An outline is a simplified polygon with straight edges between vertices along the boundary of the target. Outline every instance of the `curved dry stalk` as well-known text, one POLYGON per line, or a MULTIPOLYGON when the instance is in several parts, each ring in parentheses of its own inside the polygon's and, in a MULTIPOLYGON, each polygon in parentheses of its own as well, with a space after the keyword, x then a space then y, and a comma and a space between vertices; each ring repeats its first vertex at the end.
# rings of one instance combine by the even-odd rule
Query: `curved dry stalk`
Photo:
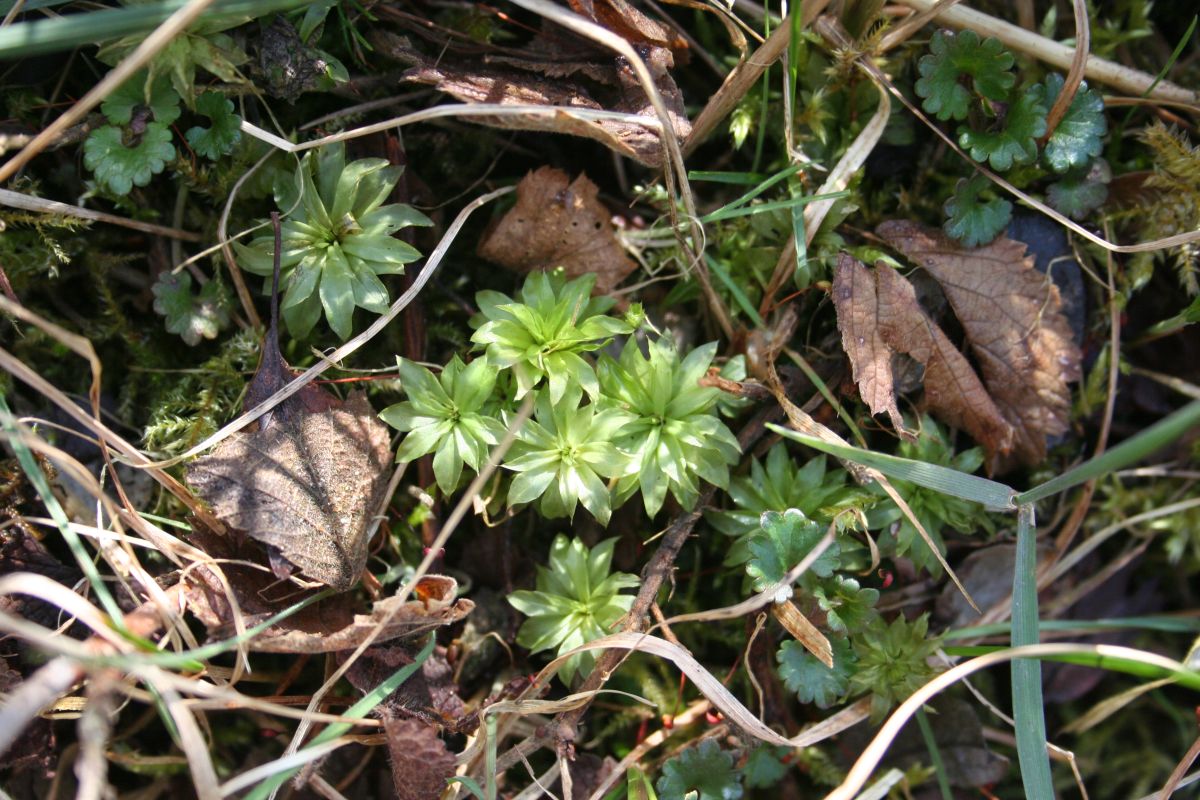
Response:
POLYGON ((70 127, 80 120, 151 59, 177 35, 200 17, 215 0, 189 0, 189 2, 169 17, 143 40, 138 46, 69 109, 57 118, 12 158, 0 166, 0 183, 7 180, 70 127))
MULTIPOLYGON (((983 36, 995 37, 1008 47, 1063 70, 1068 70, 1075 57, 1075 49, 974 9, 959 5, 940 12, 936 17, 939 22, 955 28, 970 29, 983 36)), ((1155 84, 1155 77, 1146 73, 1089 54, 1085 66, 1085 77, 1094 82, 1111 86, 1127 94, 1148 96, 1158 100, 1182 102, 1193 106, 1200 101, 1200 93, 1165 80, 1155 84)), ((935 5, 935 0, 899 0, 902 4, 920 10, 926 10, 935 5)))
POLYGON ((747 733, 767 743, 788 747, 808 747, 833 736, 867 718, 869 701, 865 703, 859 702, 823 722, 809 727, 792 737, 785 737, 764 724, 726 688, 720 679, 713 675, 685 649, 666 640, 649 634, 626 632, 609 635, 577 647, 557 657, 539 672, 534 681, 533 686, 544 686, 570 656, 590 650, 621 650, 646 653, 668 660, 683 672, 701 694, 732 723, 747 733), (836 723, 827 724, 836 717, 836 723))
POLYGON ((1063 85, 1058 96, 1048 112, 1046 120, 1046 131, 1041 140, 1043 143, 1049 140, 1069 108, 1082 82, 1090 50, 1090 25, 1085 0, 1073 0, 1073 9, 1076 32, 1074 54, 1063 85))

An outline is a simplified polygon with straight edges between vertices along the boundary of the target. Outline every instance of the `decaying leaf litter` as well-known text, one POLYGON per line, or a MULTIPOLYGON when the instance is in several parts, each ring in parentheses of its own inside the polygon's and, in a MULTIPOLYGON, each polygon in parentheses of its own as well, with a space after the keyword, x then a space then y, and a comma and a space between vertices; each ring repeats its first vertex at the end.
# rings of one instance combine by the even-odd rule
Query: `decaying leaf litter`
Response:
MULTIPOLYGON (((897 729, 919 707, 903 701, 982 637, 971 598, 995 621, 1014 603, 1013 645, 1028 644, 1029 562, 1074 564, 1043 592, 1044 627, 1088 614, 1087 597, 1132 595, 1103 609, 1108 620, 1189 608, 1176 592, 1146 589, 1157 567, 1192 570, 1188 459, 1196 456, 1187 409, 1136 437, 1180 402, 1144 374, 1192 387, 1196 219, 1188 178, 1200 178, 1185 57, 1173 83, 1115 76, 1104 56, 1127 55, 1103 28, 1091 30, 1088 86, 1012 59, 977 60, 967 42, 1057 56, 986 16, 888 28, 871 3, 803 10, 815 33, 774 18, 759 52, 746 52, 763 19, 762 9, 523 1, 510 12, 481 7, 464 16, 391 7, 337 9, 205 23, 149 58, 111 41, 99 56, 131 76, 85 149, 100 226, 78 231, 71 206, 41 204, 29 183, 0 248, 11 335, 0 360, 16 381, 0 387, 25 422, 7 422, 0 619, 18 647, 5 658, 1 775, 12 797, 125 790, 340 796, 515 796, 528 786, 596 798, 622 780, 665 797, 858 791, 897 729), (241 245, 214 262, 152 237, 251 225, 273 197, 285 218, 303 204, 304 233, 288 240, 287 310, 317 331, 247 327, 261 315, 238 270, 241 245), (310 139, 401 109, 403 133, 349 128, 347 150, 320 149, 320 170, 271 158, 262 109, 298 125, 316 117, 315 98, 371 99, 323 119, 310 139), (411 232, 417 194, 453 208, 496 184, 516 184, 515 198, 470 220, 463 211, 440 240, 411 232), (1134 81, 1150 100, 1120 123, 1146 128, 1140 149, 1107 134, 1114 118, 1088 87, 1134 81), (896 127, 880 94, 908 89, 919 74, 953 78, 966 100, 917 85, 929 129, 896 127), (1049 246, 1016 222, 1000 234, 1014 182, 1019 196, 1080 238, 1049 246), (1022 517, 990 516, 956 475, 983 467, 1022 517), (958 132, 981 172, 932 144, 954 127, 934 102, 981 105, 958 132), (1041 529, 1016 490, 1064 472, 1084 488, 1040 503, 1041 529), (1176 199, 1125 192, 1103 206, 1104 181, 1151 170, 1176 199), (50 352, 62 345, 93 362, 87 402, 67 398, 80 384, 50 352), (768 424, 785 420, 843 461, 779 443, 768 424), (1034 125, 1048 88, 1077 96, 1056 124, 1034 125), (269 725, 273 742, 211 733, 233 718, 269 725), (124 219, 132 202, 177 210, 168 228, 124 219), (207 450, 184 467, 134 447, 140 430, 170 453, 207 450), (1117 539, 1111 521, 1132 515, 1164 542, 1117 539), (1057 288, 1064 272, 1091 277, 1083 311, 1057 288), (410 407, 395 439, 376 413, 405 395, 410 407), (64 305, 62 280, 86 282, 96 307, 64 305), (596 650, 593 669, 555 671, 579 644, 596 650), (225 105, 212 90, 251 84, 266 96, 225 105), (117 707, 128 697, 163 721, 139 725, 117 707), (202 393, 172 370, 183 363, 213 378, 202 393), (1115 474, 1158 446, 1170 461, 1115 474), (981 562, 1007 574, 1008 588, 980 583, 981 562), (152 475, 176 500, 157 499, 130 467, 152 475), (136 242, 111 237, 110 222, 148 232, 136 242), (424 457, 392 467, 397 441, 424 457), (802 207, 818 188, 847 195, 802 207), (380 155, 405 172, 379 180, 380 155), (877 739, 872 730, 898 702, 900 710, 877 739), (315 349, 366 329, 330 355, 315 349), (1109 437, 1124 443, 1092 470, 1109 437), (551 648, 562 657, 529 682, 551 648), (251 413, 237 432, 206 435, 251 413), (766 481, 734 491, 744 471, 766 481), (77 620, 59 638, 60 608, 77 620), (708 126, 728 114, 727 140, 708 126)), ((1071 717, 1069 706, 1019 706, 1031 687, 1013 668, 1016 748, 985 710, 1008 701, 952 690, 932 705, 955 732, 895 741, 886 782, 1042 797, 1040 719, 1071 717)), ((1089 761, 1086 737, 1064 778, 1136 795, 1187 780, 1188 763, 1158 736, 1136 771, 1089 761)), ((1179 682, 1145 685, 1185 704, 1194 679, 1149 650, 1185 658, 1186 642, 1145 621, 1160 640, 1088 638, 1150 647, 1121 654, 1179 682)), ((27 135, 18 164, 64 199, 80 176, 44 173, 45 144, 27 135)), ((1127 713, 1080 717, 1121 730, 1144 714, 1135 691, 1120 696, 1127 713)), ((1110 679, 1085 696, 1102 707, 1110 679)), ((17 125, 34 125, 9 98, 17 125)))

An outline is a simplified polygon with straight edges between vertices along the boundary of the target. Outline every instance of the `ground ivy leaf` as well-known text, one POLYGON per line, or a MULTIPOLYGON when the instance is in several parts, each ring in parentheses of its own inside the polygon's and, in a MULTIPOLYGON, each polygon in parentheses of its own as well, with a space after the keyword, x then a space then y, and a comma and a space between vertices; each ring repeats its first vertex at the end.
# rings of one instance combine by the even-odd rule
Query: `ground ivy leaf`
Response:
POLYGON ((207 128, 199 126, 191 127, 184 136, 196 153, 214 161, 222 156, 230 153, 240 140, 241 136, 240 126, 241 118, 234 113, 234 104, 221 93, 209 91, 202 94, 196 99, 196 112, 209 117, 212 126, 207 128))
POLYGON ((969 247, 985 244, 993 240, 1006 228, 1011 217, 1011 202, 999 197, 984 201, 979 195, 990 186, 990 181, 983 174, 977 173, 969 179, 959 179, 953 195, 946 201, 944 208, 947 218, 943 228, 947 234, 969 247))
MULTIPOLYGON (((750 538, 749 545, 751 556, 746 568, 748 573, 754 580, 755 589, 760 592, 774 583, 781 581, 790 569, 802 560, 824 536, 825 530, 821 525, 809 519, 797 509, 790 509, 782 513, 772 511, 763 513, 761 520, 761 531, 750 538)), ((807 572, 820 577, 829 577, 839 564, 839 548, 835 541, 816 559, 807 572)))
POLYGON ((193 346, 198 344, 201 339, 214 339, 222 328, 229 324, 229 297, 217 281, 208 281, 195 296, 191 291, 192 280, 188 272, 175 273, 164 272, 151 288, 155 298, 153 305, 154 310, 165 317, 166 329, 181 336, 186 343, 193 346))
POLYGON ((829 708, 847 691, 851 674, 856 660, 848 640, 842 637, 830 637, 833 654, 833 669, 829 668, 810 653, 797 641, 791 640, 784 642, 778 651, 779 673, 789 691, 795 692, 802 703, 814 703, 821 708, 829 708))
MULTIPOLYGON (((1065 114, 1046 143, 1044 155, 1046 161, 1056 172, 1063 173, 1071 169, 1082 167, 1101 153, 1103 145, 1102 138, 1107 133, 1107 123, 1104 113, 1104 102, 1099 93, 1087 87, 1086 82, 1082 82, 1065 114)), ((1063 87, 1064 78, 1056 73, 1050 73, 1045 79, 1045 97, 1048 105, 1053 105, 1063 87)))
POLYGON ((732 755, 721 750, 717 742, 711 738, 703 741, 699 746, 685 750, 664 764, 661 776, 656 784, 660 800, 682 800, 691 793, 699 800, 738 800, 744 793, 738 773, 734 768, 732 755))
POLYGON ((961 82, 962 76, 970 76, 976 92, 992 100, 1004 100, 1015 79, 1011 71, 1013 57, 996 38, 987 38, 981 42, 977 34, 967 29, 958 33, 943 31, 935 33, 930 43, 930 53, 919 60, 918 69, 921 76, 915 84, 916 93, 922 97, 924 110, 943 120, 954 119, 959 120, 966 119, 972 94, 961 82))
POLYGON ((141 70, 123 83, 101 105, 101 110, 111 123, 118 125, 127 125, 132 119, 134 110, 139 106, 147 106, 152 113, 155 121, 167 125, 175 121, 180 115, 179 96, 171 86, 169 80, 160 76, 147 86, 147 70, 141 70))
POLYGON ((97 181, 117 195, 129 194, 133 185, 145 186, 155 174, 162 172, 168 162, 176 156, 171 140, 171 133, 167 125, 159 122, 152 122, 147 125, 137 144, 127 147, 123 140, 124 132, 116 126, 104 126, 93 131, 84 143, 84 165, 93 172, 97 181))
POLYGON ((1017 96, 1016 100, 1009 105, 1002 121, 1003 127, 998 130, 975 131, 964 125, 960 128, 959 143, 976 161, 986 161, 997 171, 1008 171, 1013 165, 1031 163, 1037 156, 1036 139, 1045 133, 1047 108, 1044 98, 1044 87, 1040 84, 1034 84, 1017 96))

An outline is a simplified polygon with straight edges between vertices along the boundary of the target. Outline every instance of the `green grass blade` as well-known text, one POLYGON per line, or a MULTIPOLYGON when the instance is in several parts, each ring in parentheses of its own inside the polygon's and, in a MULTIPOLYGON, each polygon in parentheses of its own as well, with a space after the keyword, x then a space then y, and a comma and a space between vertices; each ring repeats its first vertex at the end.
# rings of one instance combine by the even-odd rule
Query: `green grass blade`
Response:
POLYGON ((822 200, 838 199, 850 196, 848 190, 830 193, 798 197, 738 208, 732 208, 715 211, 701 218, 702 223, 707 224, 728 219, 783 209, 790 209, 810 203, 822 200))
POLYGON ((1117 446, 1061 475, 1016 496, 1015 501, 1018 505, 1033 503, 1084 482, 1107 474, 1142 458, 1172 442, 1177 441, 1192 428, 1200 424, 1200 401, 1194 401, 1117 446))
POLYGON ((916 720, 930 758, 930 762, 935 772, 939 789, 943 800, 953 800, 954 796, 950 786, 946 771, 934 733, 923 708, 916 712, 916 720))
POLYGON ((1014 510, 1015 490, 1004 484, 937 465, 824 441, 775 424, 767 424, 768 428, 778 434, 823 452, 873 468, 889 476, 957 497, 980 503, 991 509, 1014 510))
POLYGON ((752 172, 738 172, 691 170, 687 173, 689 180, 693 182, 707 182, 736 185, 754 185, 769 177, 752 172))
MULTIPOLYGON (((344 718, 362 719, 420 669, 433 650, 437 638, 431 633, 426 644, 411 664, 406 665, 365 695, 342 714, 344 718)), ((265 800, 298 771, 299 766, 279 773, 263 781, 246 795, 246 800, 265 800)), ((351 729, 351 723, 333 723, 326 727, 305 745, 305 749, 323 744, 337 738, 351 729)))
MULTIPOLYGON (((1192 670, 1175 670, 1133 659, 1096 653, 1068 653, 1044 656, 1035 660, 1074 664, 1125 674, 1149 680, 1170 678, 1183 687, 1200 692, 1200 672, 1192 670)), ((985 645, 969 646, 947 646, 943 648, 947 655, 959 657, 974 657, 1010 649, 1006 646, 985 645)))
MULTIPOLYGON (((0 59, 11 59, 87 46, 129 35, 148 33, 185 5, 188 0, 162 0, 155 3, 67 15, 16 23, 0 29, 0 59)), ((308 5, 312 0, 218 0, 202 17, 206 23, 218 21, 222 18, 255 17, 308 5)))
POLYGON ((728 289, 741 311, 759 328, 764 328, 766 325, 742 289, 731 277, 726 269, 715 259, 706 252, 704 257, 711 273, 717 277, 721 284, 728 289))
MULTIPOLYGON (((1032 800, 1053 800, 1054 796, 1048 756, 1042 693, 1041 664, 1037 660, 1017 659, 1011 665, 1014 722, 1020 770, 1026 797, 1032 800)), ((1039 639, 1038 620, 1036 531, 1033 506, 1023 504, 1018 515, 1016 561, 1014 571, 1011 642, 1013 647, 1037 644, 1039 639)))

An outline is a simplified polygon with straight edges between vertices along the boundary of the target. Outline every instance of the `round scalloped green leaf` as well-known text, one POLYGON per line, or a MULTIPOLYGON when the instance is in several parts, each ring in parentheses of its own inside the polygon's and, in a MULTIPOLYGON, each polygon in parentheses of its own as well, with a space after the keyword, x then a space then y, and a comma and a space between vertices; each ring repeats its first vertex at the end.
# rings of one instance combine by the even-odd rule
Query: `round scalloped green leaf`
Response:
POLYGON ((828 708, 837 702, 847 691, 856 659, 848 640, 843 637, 834 637, 830 639, 833 658, 833 669, 828 667, 805 649, 798 641, 790 640, 783 643, 778 652, 779 674, 789 691, 796 693, 801 703, 814 703, 821 708, 828 708))
MULTIPOLYGON (((1083 167, 1093 158, 1099 155, 1103 148, 1103 138, 1107 131, 1107 123, 1104 113, 1104 102, 1099 93, 1091 89, 1083 81, 1065 114, 1046 143, 1044 157, 1047 164, 1057 172, 1063 173, 1071 169, 1083 167)), ((1052 72, 1045 79, 1045 97, 1048 105, 1053 105, 1063 87, 1064 77, 1052 72)))
POLYGON ((231 152, 241 139, 240 117, 234 113, 234 104, 221 93, 209 91, 202 94, 196 101, 196 112, 208 117, 211 123, 210 127, 194 126, 186 132, 185 137, 190 145, 197 154, 214 161, 231 152))
POLYGON ((1012 207, 1010 202, 1002 198, 985 200, 980 197, 981 193, 991 185, 986 176, 977 173, 969 179, 959 179, 953 195, 945 202, 944 209, 948 217, 942 228, 948 235, 969 247, 985 244, 996 238, 1006 227, 1011 218, 1012 207))
POLYGON ((1030 163, 1037 158, 1037 146, 1036 139, 1045 133, 1047 108, 1043 100, 1044 86, 1035 84, 1018 96, 1004 115, 1003 128, 999 130, 975 131, 963 125, 960 129, 959 144, 970 152, 972 158, 981 162, 986 161, 997 171, 1006 171, 1016 164, 1030 163))
POLYGON ((94 173, 97 181, 115 194, 122 195, 128 194, 134 185, 146 186, 153 176, 163 171, 167 162, 175 158, 175 151, 171 141, 171 132, 164 123, 155 122, 147 125, 146 129, 137 145, 128 148, 123 141, 123 131, 115 126, 104 126, 93 131, 84 143, 84 165, 94 173))
POLYGON ((964 75, 970 78, 975 92, 992 100, 1000 101, 1005 99, 1015 80, 1012 71, 1013 57, 996 38, 981 39, 974 31, 966 30, 961 32, 937 31, 930 42, 930 53, 919 60, 918 69, 921 76, 915 84, 916 93, 923 99, 923 109, 943 120, 961 120, 967 117, 972 94, 961 80, 964 75))

